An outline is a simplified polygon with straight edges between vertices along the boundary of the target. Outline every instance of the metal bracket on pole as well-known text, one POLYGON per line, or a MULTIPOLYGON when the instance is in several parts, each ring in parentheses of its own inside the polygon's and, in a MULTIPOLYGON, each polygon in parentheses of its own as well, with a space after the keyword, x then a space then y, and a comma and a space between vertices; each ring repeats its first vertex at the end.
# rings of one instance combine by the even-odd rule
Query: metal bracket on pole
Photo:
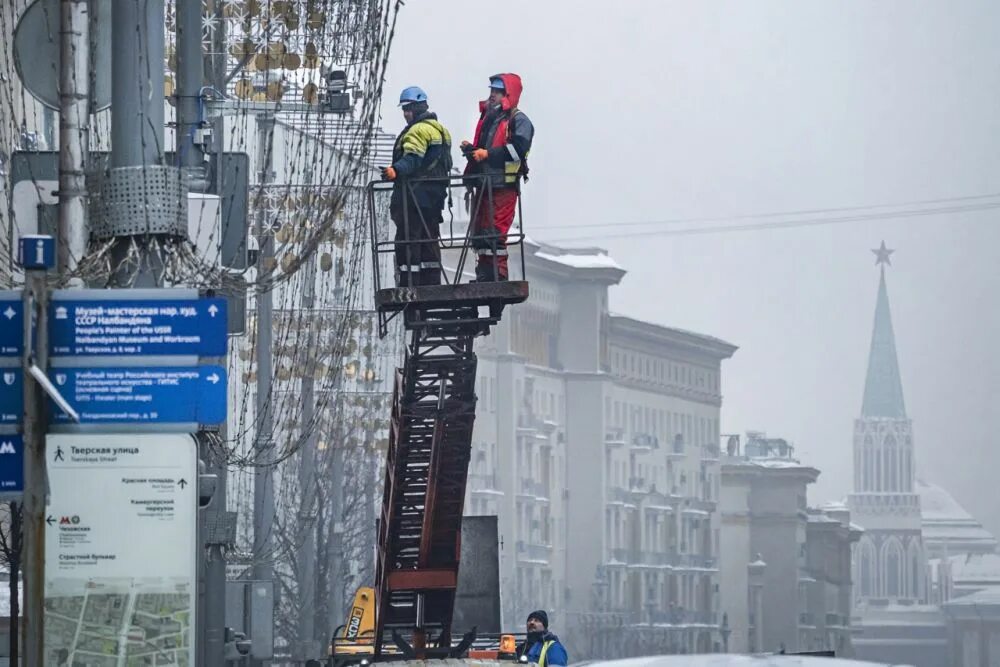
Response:
POLYGON ((68 415, 73 422, 80 423, 80 416, 62 395, 40 367, 32 363, 28 369, 32 377, 38 382, 41 387, 57 405, 61 409, 68 415))

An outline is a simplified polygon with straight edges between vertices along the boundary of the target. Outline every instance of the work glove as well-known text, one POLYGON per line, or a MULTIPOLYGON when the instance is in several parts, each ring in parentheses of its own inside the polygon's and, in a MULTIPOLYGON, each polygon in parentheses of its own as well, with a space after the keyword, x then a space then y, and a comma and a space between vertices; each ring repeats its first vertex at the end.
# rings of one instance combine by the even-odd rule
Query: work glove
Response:
POLYGON ((397 175, 396 170, 391 166, 382 169, 382 179, 388 181, 392 181, 396 179, 397 175))
POLYGON ((477 162, 481 162, 487 159, 489 154, 486 149, 478 148, 471 151, 471 156, 473 160, 477 162))

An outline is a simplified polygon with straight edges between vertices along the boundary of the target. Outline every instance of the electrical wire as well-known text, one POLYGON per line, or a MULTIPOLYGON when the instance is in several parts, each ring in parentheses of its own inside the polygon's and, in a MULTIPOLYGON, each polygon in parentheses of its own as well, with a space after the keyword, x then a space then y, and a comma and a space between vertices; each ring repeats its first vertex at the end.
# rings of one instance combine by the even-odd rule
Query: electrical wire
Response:
POLYGON ((834 224, 902 219, 950 214, 961 214, 992 210, 1000 207, 1000 202, 961 206, 937 207, 847 216, 811 218, 785 221, 694 227, 675 229, 617 233, 613 230, 603 233, 599 233, 550 238, 551 242, 559 243, 616 239, 661 237, 750 232, 778 229, 824 226, 834 224))
POLYGON ((720 222, 809 215, 890 208, 901 208, 934 204, 946 204, 999 198, 1000 193, 985 194, 910 201, 906 202, 805 209, 796 210, 727 216, 676 218, 662 220, 576 224, 570 223, 545 225, 538 228, 543 231, 553 229, 573 229, 603 227, 647 226, 720 222))

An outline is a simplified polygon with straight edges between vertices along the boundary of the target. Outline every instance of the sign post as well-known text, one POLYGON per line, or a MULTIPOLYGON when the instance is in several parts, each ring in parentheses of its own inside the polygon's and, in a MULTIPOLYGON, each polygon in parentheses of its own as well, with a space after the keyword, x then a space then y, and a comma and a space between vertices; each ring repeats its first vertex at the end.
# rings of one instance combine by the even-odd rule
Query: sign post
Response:
POLYGON ((23 335, 22 340, 22 383, 23 387, 24 493, 23 520, 25 552, 24 569, 25 665, 44 665, 45 526, 47 478, 45 454, 46 421, 44 400, 41 386, 29 371, 34 367, 46 368, 48 351, 47 330, 47 311, 48 291, 45 274, 56 266, 55 240, 50 236, 23 236, 19 244, 20 260, 25 269, 25 287, 22 294, 23 335))
POLYGON ((196 438, 187 434, 51 434, 48 438, 47 458, 52 488, 46 520, 48 568, 46 598, 49 616, 45 665, 70 664, 130 665, 135 664, 194 665, 194 634, 197 626, 197 558, 198 459, 196 438))
POLYGON ((47 458, 51 477, 51 503, 46 519, 49 539, 45 600, 51 617, 44 646, 50 661, 120 664, 195 664, 198 563, 199 466, 196 433, 224 425, 227 414, 227 305, 225 299, 182 288, 82 289, 52 291, 47 310, 49 376, 53 388, 47 458), (81 597, 111 606, 113 613, 88 616, 78 604, 81 597), (94 637, 116 638, 107 642, 94 642, 94 637))
POLYGON ((141 660, 161 660, 170 653, 171 664, 193 664, 197 593, 199 460, 195 433, 223 425, 227 415, 227 301, 189 289, 107 290, 48 290, 45 274, 57 264, 54 239, 46 236, 23 236, 19 241, 19 260, 26 273, 22 292, 0 291, 0 500, 23 498, 25 665, 141 660), (81 596, 93 599, 103 611, 93 616, 77 605, 81 596), (105 619, 87 630, 94 618, 105 619))

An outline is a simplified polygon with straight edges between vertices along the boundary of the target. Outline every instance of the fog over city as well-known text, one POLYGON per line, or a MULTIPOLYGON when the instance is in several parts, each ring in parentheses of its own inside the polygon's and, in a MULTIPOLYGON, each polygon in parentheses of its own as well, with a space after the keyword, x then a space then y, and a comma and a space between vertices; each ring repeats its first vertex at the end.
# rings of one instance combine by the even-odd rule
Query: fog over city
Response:
POLYGON ((1000 2, 990 0, 506 0, 0 0, 0 666, 160 664, 165 667, 370 667, 376 663, 458 667, 731 667, 1000 667, 1000 452, 994 430, 1000 402, 1000 2))
POLYGON ((723 366, 722 433, 758 430, 794 441, 799 459, 823 471, 810 492, 810 503, 843 498, 851 489, 852 422, 860 412, 878 277, 871 251, 883 241, 894 250, 887 278, 908 417, 912 417, 918 476, 944 486, 995 534, 1000 532, 1000 499, 993 474, 1000 462, 991 419, 1000 396, 1000 362, 994 351, 1000 316, 991 306, 1000 287, 994 252, 1000 237, 992 198, 931 202, 1000 194, 1000 47, 995 34, 1000 6, 991 2, 621 2, 612 9, 599 3, 514 1, 504 5, 437 0, 431 13, 410 4, 400 13, 395 48, 407 54, 390 62, 383 115, 387 129, 402 123, 394 108, 396 90, 418 82, 428 91, 434 109, 456 134, 471 135, 487 76, 499 71, 517 71, 526 85, 521 104, 539 128, 530 181, 525 187, 526 232, 545 242, 603 246, 629 273, 610 293, 612 311, 723 338, 741 348, 723 366), (668 232, 719 225, 749 227, 746 231, 683 235, 668 232), (845 217, 861 219, 829 224, 816 221, 845 217), (790 228, 767 228, 789 220, 790 228))

